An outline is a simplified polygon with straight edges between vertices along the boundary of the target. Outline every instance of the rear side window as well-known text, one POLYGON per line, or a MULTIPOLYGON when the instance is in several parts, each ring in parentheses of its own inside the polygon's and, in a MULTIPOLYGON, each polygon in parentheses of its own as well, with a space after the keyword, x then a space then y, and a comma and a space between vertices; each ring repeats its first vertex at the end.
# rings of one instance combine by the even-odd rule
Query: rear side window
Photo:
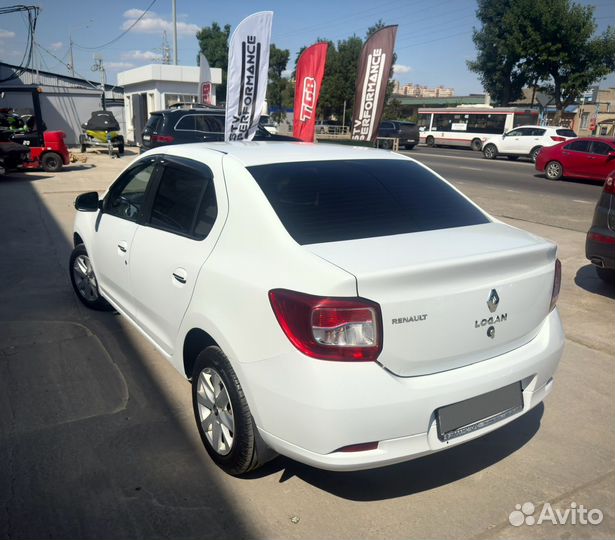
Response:
POLYGON ((250 167, 251 172, 290 235, 300 244, 309 244, 340 241, 483 224, 489 221, 484 214, 431 172, 411 161, 399 160, 337 160, 274 164, 250 167))
POLYGON ((565 149, 570 151, 585 152, 589 152, 590 141, 582 140, 578 140, 572 142, 565 146, 565 149))
POLYGON ((557 129, 555 133, 559 136, 568 137, 577 137, 576 133, 573 130, 569 129, 557 129))
POLYGON ((604 142, 594 141, 592 144, 592 153, 594 154, 603 155, 607 155, 614 150, 613 149, 609 144, 608 144, 604 142))
POLYGON ((538 128, 532 128, 530 131, 530 135, 535 136, 542 136, 544 135, 546 130, 538 128))
POLYGON ((181 131, 195 131, 195 115, 185 115, 176 123, 175 129, 181 131))
POLYGON ((152 226, 176 233, 201 239, 206 237, 211 229, 217 215, 217 210, 213 180, 209 177, 193 169, 171 163, 164 166, 155 198, 152 207, 150 221, 152 226))

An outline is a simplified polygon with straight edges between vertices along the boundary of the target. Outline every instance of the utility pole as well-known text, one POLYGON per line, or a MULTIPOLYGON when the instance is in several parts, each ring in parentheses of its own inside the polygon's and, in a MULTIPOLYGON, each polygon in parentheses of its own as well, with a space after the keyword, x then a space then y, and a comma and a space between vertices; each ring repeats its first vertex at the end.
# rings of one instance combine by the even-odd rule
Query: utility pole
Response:
POLYGON ((95 64, 91 67, 91 71, 96 71, 100 72, 101 90, 101 105, 103 110, 106 110, 105 97, 106 76, 106 72, 104 66, 102 57, 100 55, 96 54, 94 58, 95 64))
POLYGON ((74 77, 75 75, 74 68, 73 47, 72 35, 70 33, 69 35, 69 40, 70 68, 71 76, 74 77))
POLYGON ((168 42, 166 30, 163 31, 162 54, 162 64, 169 65, 171 62, 170 48, 168 42))
POLYGON ((173 31, 174 53, 174 65, 178 65, 178 59, 177 36, 177 27, 176 4, 176 0, 172 0, 172 5, 173 27, 173 31))

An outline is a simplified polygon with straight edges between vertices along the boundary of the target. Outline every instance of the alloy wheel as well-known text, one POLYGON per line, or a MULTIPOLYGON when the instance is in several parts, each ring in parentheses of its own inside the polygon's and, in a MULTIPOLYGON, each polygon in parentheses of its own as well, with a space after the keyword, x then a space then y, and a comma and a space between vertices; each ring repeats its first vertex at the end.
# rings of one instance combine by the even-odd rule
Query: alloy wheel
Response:
POLYGON ((211 368, 205 368, 199 373, 196 395, 197 399, 199 419, 208 442, 216 453, 220 455, 228 455, 232 449, 235 432, 235 424, 233 410, 227 389, 218 372, 211 368))
POLYGON ((89 258, 85 255, 80 255, 75 258, 73 266, 73 275, 75 284, 77 289, 84 299, 90 302, 96 302, 99 298, 98 287, 96 278, 89 258))

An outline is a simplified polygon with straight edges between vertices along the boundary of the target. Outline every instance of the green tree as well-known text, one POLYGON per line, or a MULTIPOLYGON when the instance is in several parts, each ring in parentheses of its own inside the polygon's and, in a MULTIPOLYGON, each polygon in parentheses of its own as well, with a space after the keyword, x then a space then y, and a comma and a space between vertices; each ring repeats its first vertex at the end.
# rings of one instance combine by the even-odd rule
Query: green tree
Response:
POLYGON ((478 0, 477 16, 483 27, 479 30, 474 29, 473 40, 477 49, 477 60, 467 62, 469 69, 478 74, 484 88, 490 95, 493 102, 499 105, 507 105, 523 96, 522 90, 528 79, 528 75, 523 65, 522 58, 523 54, 521 44, 512 40, 510 36, 513 31, 510 25, 514 22, 514 16, 511 16, 511 8, 516 0, 502 0, 494 2, 490 0, 478 0))
POLYGON ((498 3, 487 0, 478 0, 477 16, 484 26, 474 33, 474 41, 478 51, 476 60, 468 63, 470 69, 479 74, 485 88, 498 104, 505 105, 519 98, 524 84, 537 85, 552 96, 557 110, 556 123, 565 107, 575 102, 587 88, 615 69, 615 34, 612 28, 595 37, 596 26, 593 7, 576 4, 568 0, 502 0, 498 3))
MULTIPOLYGON (((282 77, 283 70, 286 70, 290 54, 289 50, 277 48, 275 44, 271 44, 270 49, 268 78, 267 95, 267 99, 269 108, 283 111, 286 106, 285 101, 288 93, 287 88, 290 84, 289 80, 282 77)), ((273 115, 275 120, 280 121, 283 116, 285 116, 283 112, 278 112, 273 115)))
POLYGON ((541 89, 553 97, 557 112, 553 122, 558 123, 562 111, 581 97, 582 93, 599 80, 615 69, 615 32, 610 27, 601 35, 595 37, 596 27, 593 6, 584 6, 565 0, 550 0, 539 2, 527 0, 516 0, 516 40, 524 39, 525 58, 528 69, 538 79, 541 89))
MULTIPOLYGON (((217 102, 224 102, 226 99, 226 88, 228 60, 228 42, 231 31, 231 27, 228 23, 222 29, 217 22, 213 22, 211 26, 205 27, 198 31, 196 35, 199 45, 200 53, 203 53, 207 59, 210 66, 222 69, 222 84, 217 86, 216 91, 216 96, 217 102)), ((201 57, 197 54, 197 63, 198 65, 201 57)))

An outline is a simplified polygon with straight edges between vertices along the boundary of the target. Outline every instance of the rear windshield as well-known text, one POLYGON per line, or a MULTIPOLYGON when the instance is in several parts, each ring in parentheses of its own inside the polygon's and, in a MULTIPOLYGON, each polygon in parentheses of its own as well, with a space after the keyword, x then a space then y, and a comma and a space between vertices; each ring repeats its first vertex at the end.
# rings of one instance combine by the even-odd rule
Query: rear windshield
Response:
POLYGON ((557 129, 556 131, 557 135, 565 137, 577 137, 576 133, 573 130, 569 129, 557 129))
POLYGON ((338 160, 272 164, 248 167, 290 235, 300 244, 323 243, 483 224, 489 222, 484 214, 432 173, 416 163, 404 160, 338 160))
POLYGON ((152 131, 157 131, 158 129, 158 125, 162 118, 162 116, 158 114, 154 114, 149 117, 149 118, 146 124, 145 129, 148 129, 152 131))

